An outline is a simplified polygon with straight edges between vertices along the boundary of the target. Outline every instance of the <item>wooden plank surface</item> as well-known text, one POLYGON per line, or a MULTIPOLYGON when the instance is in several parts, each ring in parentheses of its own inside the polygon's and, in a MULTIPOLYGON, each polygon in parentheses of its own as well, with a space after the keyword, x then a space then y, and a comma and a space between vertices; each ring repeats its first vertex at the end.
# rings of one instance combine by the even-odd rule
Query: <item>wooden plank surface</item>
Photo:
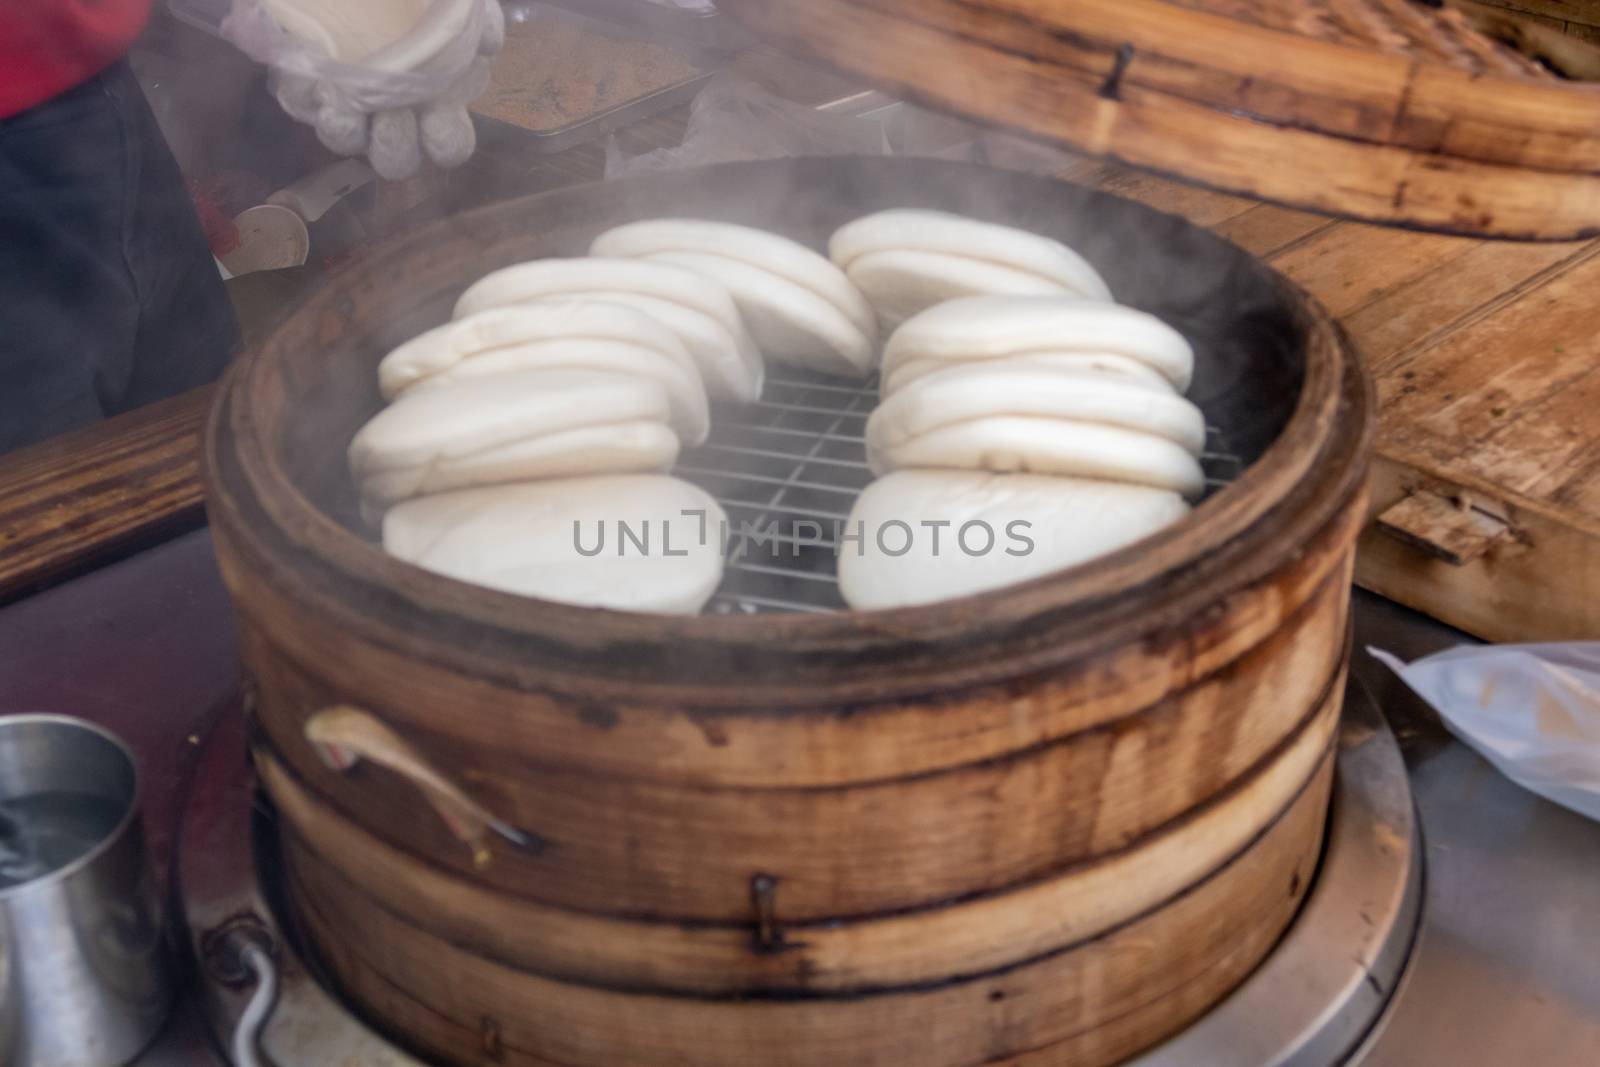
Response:
POLYGON ((1600 27, 1600 0, 1479 0, 1486 6, 1497 7, 1527 15, 1567 28, 1574 23, 1579 26, 1600 27))
POLYGON ((1240 199, 1229 205, 1178 184, 1145 176, 1129 180, 1105 170, 1076 177, 1197 221, 1262 256, 1311 292, 1342 320, 1375 375, 1381 405, 1371 524, 1360 542, 1357 583, 1487 639, 1509 641, 1593 638, 1600 630, 1600 299, 1600 240, 1559 244, 1518 244, 1436 236, 1326 219, 1240 199), (1458 542, 1462 530, 1494 530, 1494 536, 1465 553, 1458 542), (1418 534, 1437 529, 1441 544, 1425 545, 1418 534))
POLYGON ((203 521, 200 476, 200 434, 210 407, 212 387, 203 387, 168 400, 0 457, 0 599, 8 599, 93 563, 203 521))

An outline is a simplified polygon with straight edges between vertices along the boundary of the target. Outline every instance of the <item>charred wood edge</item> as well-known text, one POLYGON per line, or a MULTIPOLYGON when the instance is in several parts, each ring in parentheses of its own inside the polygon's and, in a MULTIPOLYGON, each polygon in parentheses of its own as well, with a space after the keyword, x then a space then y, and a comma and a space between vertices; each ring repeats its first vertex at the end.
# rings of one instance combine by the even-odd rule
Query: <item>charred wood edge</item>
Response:
MULTIPOLYGON (((775 915, 770 917, 771 928, 783 949, 804 948, 804 943, 783 942, 784 935, 812 928, 834 928, 960 907, 982 900, 995 899, 1102 864, 1148 846, 1153 840, 1175 834, 1264 775, 1322 714, 1327 713, 1348 662, 1352 631, 1347 621, 1345 652, 1312 708, 1283 740, 1219 792, 1121 847, 1000 888, 918 906, 875 913, 796 922, 779 932, 775 915)), ((844 990, 775 989, 725 994, 690 993, 658 986, 612 986, 582 977, 537 971, 487 953, 483 957, 509 969, 572 984, 630 993, 667 995, 709 1000, 750 999, 848 999, 888 992, 913 992, 1004 974, 1104 938, 1191 893, 1251 850, 1298 803, 1338 746, 1338 730, 1333 730, 1324 757, 1286 805, 1237 851, 1179 893, 1086 939, 1052 949, 1029 958, 976 974, 900 986, 866 987, 844 990)), ((659 916, 624 915, 575 909, 528 899, 541 908, 590 916, 619 923, 658 923, 688 930, 749 929, 749 925, 659 916)), ((316 862, 373 906, 383 909, 398 922, 439 940, 446 939, 435 931, 424 929, 379 901, 345 873, 319 856, 316 862)), ((455 878, 466 877, 375 833, 324 799, 344 820, 415 862, 446 871, 455 878)), ((268 748, 267 752, 284 775, 311 798, 321 796, 268 748)), ((298 838, 307 852, 316 853, 294 828, 280 821, 279 825, 298 838)), ((771 951, 760 944, 760 925, 753 951, 771 951)), ((514 901, 518 896, 501 890, 488 889, 514 901)), ((770 893, 776 890, 776 879, 771 880, 770 893)), ((759 892, 752 882, 752 897, 759 892)))
POLYGON ((207 386, 0 457, 0 604, 11 602, 204 525, 203 498, 198 470, 205 413, 211 406, 214 387, 207 386), (14 525, 48 511, 57 513, 48 530, 22 539, 14 525), (64 474, 93 470, 94 480, 65 487, 58 484, 64 474), (23 494, 36 494, 42 487, 49 494, 22 507, 9 506, 23 494), (139 492, 151 479, 172 476, 172 484, 139 492), (73 531, 98 526, 105 528, 89 539, 73 538, 73 531))
MULTIPOLYGON (((460 947, 437 932, 423 928, 375 900, 356 886, 356 893, 371 906, 384 912, 396 923, 416 932, 422 939, 441 942, 507 971, 583 988, 624 995, 653 996, 708 1003, 771 1002, 853 1002, 879 997, 923 994, 957 986, 989 981, 1021 971, 1108 939, 1194 895, 1251 854, 1305 800, 1307 792, 1327 772, 1338 751, 1337 730, 1320 760, 1287 804, 1270 818, 1248 841, 1211 870, 1171 896, 1091 936, 1020 960, 987 970, 892 986, 864 986, 839 990, 810 990, 802 988, 772 988, 712 994, 685 991, 650 985, 617 985, 530 970, 490 954, 460 947)), ((296 905, 311 909, 325 928, 332 923, 310 898, 314 895, 288 863, 289 876, 296 886, 296 905)), ((368 969, 380 970, 347 943, 342 950, 358 957, 368 969)), ((319 858, 316 862, 335 877, 350 883, 344 876, 319 858)), ((1302 890, 1310 885, 1302 879, 1302 890)))

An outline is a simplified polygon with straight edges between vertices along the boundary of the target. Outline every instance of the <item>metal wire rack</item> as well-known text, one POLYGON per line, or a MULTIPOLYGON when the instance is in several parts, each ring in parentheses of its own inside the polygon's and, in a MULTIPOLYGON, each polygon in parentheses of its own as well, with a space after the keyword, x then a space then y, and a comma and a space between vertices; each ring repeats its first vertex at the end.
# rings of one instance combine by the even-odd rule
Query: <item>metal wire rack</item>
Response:
MULTIPOLYGON (((866 464, 865 425, 879 398, 878 378, 855 384, 787 367, 769 375, 760 402, 714 412, 713 432, 706 444, 684 453, 674 473, 704 488, 722 504, 729 517, 727 560, 722 587, 705 610, 714 614, 750 614, 781 611, 823 613, 846 609, 835 578, 838 539, 859 493, 875 478, 866 464)), ((1242 466, 1217 428, 1208 426, 1208 448, 1202 455, 1209 493, 1235 479, 1242 466)))

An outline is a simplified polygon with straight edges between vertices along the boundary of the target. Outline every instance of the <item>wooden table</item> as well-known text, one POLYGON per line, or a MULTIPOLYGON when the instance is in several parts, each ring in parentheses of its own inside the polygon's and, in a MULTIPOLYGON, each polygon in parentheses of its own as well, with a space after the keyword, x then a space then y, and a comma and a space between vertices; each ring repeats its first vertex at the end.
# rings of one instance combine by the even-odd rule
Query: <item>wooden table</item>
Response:
POLYGON ((1186 217, 1263 257, 1321 301, 1347 328, 1375 375, 1381 408, 1371 522, 1358 552, 1357 584, 1492 641, 1569 640, 1600 635, 1600 298, 1600 240, 1563 244, 1518 244, 1445 237, 1333 220, 1213 192, 1086 160, 1070 168, 1066 176, 1186 217))
POLYGON ((0 457, 0 600, 12 599, 49 583, 203 523, 199 460, 201 432, 210 406, 211 386, 203 388, 0 457))

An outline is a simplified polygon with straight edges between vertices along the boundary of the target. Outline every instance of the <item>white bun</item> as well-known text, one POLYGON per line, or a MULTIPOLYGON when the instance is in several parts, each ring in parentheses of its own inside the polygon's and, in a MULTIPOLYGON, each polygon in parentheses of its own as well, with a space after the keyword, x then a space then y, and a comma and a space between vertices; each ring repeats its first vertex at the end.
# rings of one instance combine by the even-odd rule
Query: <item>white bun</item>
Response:
POLYGON ((1038 353, 1114 353, 1143 362, 1161 372, 1179 392, 1186 392, 1193 376, 1194 352, 1185 337, 1153 315, 1118 305, 1069 298, 990 296, 954 300, 922 312, 898 328, 885 346, 883 368, 886 376, 912 360, 974 361, 1038 353))
POLYGON ((490 309, 436 327, 398 346, 380 362, 378 370, 380 394, 390 400, 418 381, 451 368, 467 358, 499 348, 555 340, 591 339, 617 341, 652 348, 686 367, 698 366, 676 334, 657 320, 636 309, 613 303, 574 301, 544 301, 516 306, 490 309))
POLYGON ((466 582, 514 594, 570 604, 639 612, 689 614, 698 612, 719 586, 724 564, 719 534, 726 515, 710 496, 691 484, 664 475, 619 475, 471 489, 407 501, 389 510, 383 522, 383 547, 394 556, 434 572, 466 582), (636 538, 648 529, 648 552, 640 553, 633 541, 618 542, 618 522, 626 523, 636 538), (599 545, 602 522, 605 548, 596 555, 584 555, 599 545))
POLYGON ((1196 458, 1182 446, 1157 435, 1104 424, 1025 416, 991 416, 948 425, 878 451, 868 446, 869 466, 878 474, 905 468, 939 468, 955 470, 983 470, 995 473, 1034 473, 1105 479, 1171 490, 1195 498, 1204 491, 1204 474, 1196 458))
POLYGON ((1082 299, 1079 295, 1042 276, 993 262, 957 255, 916 250, 893 250, 867 253, 854 261, 847 270, 848 277, 867 295, 884 330, 892 330, 916 314, 947 301, 981 295, 1056 296, 1082 299))
POLYGON ((744 403, 758 397, 763 379, 762 359, 727 289, 713 279, 671 264, 635 259, 595 258, 533 261, 494 272, 469 288, 457 302, 455 316, 460 319, 485 310, 554 299, 619 304, 645 313, 675 332, 693 357, 712 396, 744 403))
POLYGON ((363 505, 370 511, 379 511, 401 500, 471 487, 593 475, 670 470, 681 448, 677 436, 660 422, 640 421, 589 427, 551 433, 461 457, 445 459, 414 468, 399 468, 370 475, 359 484, 363 505))
POLYGON ((829 375, 859 378, 871 372, 877 354, 871 339, 837 308, 811 290, 777 274, 719 254, 692 252, 651 253, 650 259, 676 263, 721 282, 732 293, 750 331, 766 357, 829 375))
POLYGON ((659 383, 639 376, 587 371, 547 370, 495 376, 409 392, 359 429, 348 450, 350 470, 371 499, 376 495, 367 486, 382 475, 403 475, 399 482, 415 481, 436 491, 455 486, 519 477, 550 477, 563 472, 553 456, 571 454, 558 450, 541 459, 541 440, 576 430, 630 423, 657 423, 671 437, 674 457, 677 440, 668 427, 671 409, 667 392, 659 383))
MULTIPOLYGON (((758 398, 763 387, 765 372, 762 356, 751 336, 742 326, 736 335, 725 329, 716 319, 674 301, 641 294, 597 291, 570 297, 574 300, 617 304, 643 313, 668 327, 680 340, 698 369, 708 395, 719 399, 748 404, 758 398)), ((568 298, 552 297, 555 301, 568 298)))
POLYGON ((724 288, 680 267, 635 258, 593 257, 537 260, 522 263, 490 273, 468 288, 456 303, 454 317, 459 319, 493 307, 514 305, 555 296, 579 294, 600 290, 635 293, 675 301, 718 320, 731 333, 743 328, 733 299, 724 288))
POLYGON ((1113 295, 1100 274, 1076 251, 1056 240, 1008 226, 937 211, 912 209, 892 209, 861 218, 839 229, 829 242, 830 257, 845 270, 870 254, 893 251, 924 251, 987 261, 1038 276, 1087 299, 1110 301, 1113 295))
POLYGON ((880 387, 881 394, 886 398, 926 375, 939 371, 968 366, 1027 367, 1077 374, 1101 374, 1175 395, 1173 384, 1149 364, 1121 355, 1109 353, 1063 353, 1041 352, 993 359, 965 362, 925 359, 915 359, 903 362, 891 373, 886 373, 880 387))
POLYGON ((466 358, 453 367, 414 384, 401 395, 499 375, 551 369, 586 370, 635 375, 658 382, 667 392, 672 408, 672 427, 687 446, 704 443, 710 426, 708 396, 693 363, 680 363, 651 348, 615 341, 576 339, 538 342, 494 349, 466 358))
POLYGON ((597 256, 641 257, 663 252, 699 252, 719 255, 768 271, 814 292, 848 318, 874 344, 878 331, 871 306, 840 269, 825 256, 789 238, 763 230, 726 222, 677 218, 665 218, 626 224, 605 232, 592 243, 591 254, 597 256))
POLYGON ((1083 479, 964 471, 903 471, 874 482, 858 497, 846 530, 862 534, 859 549, 853 542, 842 545, 838 568, 841 593, 853 609, 876 610, 931 603, 1009 586, 1074 566, 1129 545, 1184 517, 1190 510, 1179 495, 1164 490, 1083 479), (934 529, 922 523, 941 523, 935 552, 934 529), (907 532, 893 523, 910 527, 909 550, 894 556, 908 544, 907 532), (962 539, 962 528, 970 522, 988 525, 970 527, 962 539), (990 534, 995 542, 984 552, 990 534))
POLYGON ((883 454, 912 439, 956 423, 993 416, 1026 416, 1108 424, 1162 436, 1198 455, 1205 447, 1206 431, 1203 413, 1191 402, 1171 392, 1104 374, 1069 372, 1005 362, 1000 365, 960 364, 921 377, 884 400, 869 418, 865 435, 870 449, 883 454))

